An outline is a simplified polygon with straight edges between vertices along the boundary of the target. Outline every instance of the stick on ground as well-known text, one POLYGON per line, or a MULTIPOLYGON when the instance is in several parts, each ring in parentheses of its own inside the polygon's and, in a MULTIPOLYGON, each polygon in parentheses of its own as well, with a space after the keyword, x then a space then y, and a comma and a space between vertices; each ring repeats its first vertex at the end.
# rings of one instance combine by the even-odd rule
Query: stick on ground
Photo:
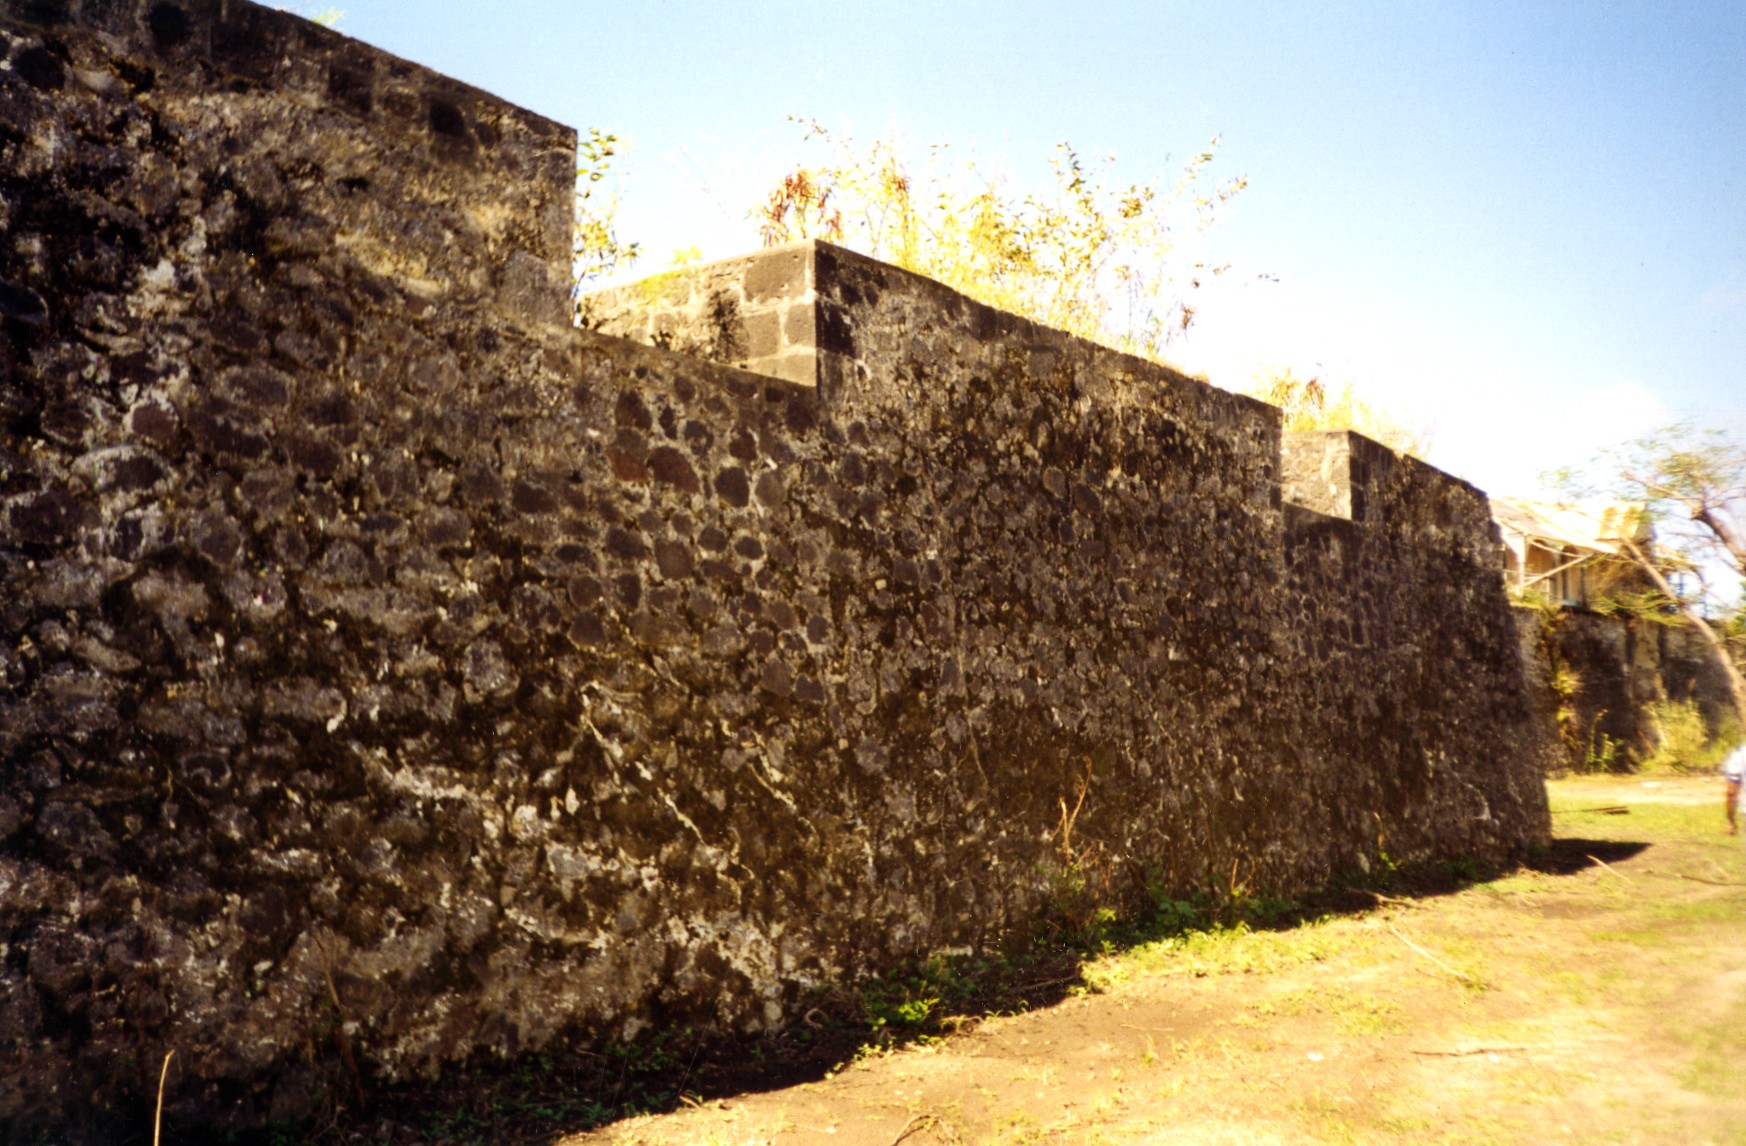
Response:
POLYGON ((1746 884, 1738 881, 1723 881, 1710 879, 1703 877, 1680 873, 1679 878, 1695 881, 1718 886, 1740 887, 1746 884))
POLYGON ((935 1129, 946 1135, 950 1142, 956 1143, 960 1141, 959 1137, 948 1122, 937 1114, 925 1113, 911 1119, 892 1141, 891 1146, 898 1146, 913 1134, 926 1129, 935 1129))
POLYGON ((153 1146, 159 1146, 160 1140, 163 1097, 168 1068, 174 1053, 173 1049, 166 1053, 161 1067, 153 1131, 153 1146))
POLYGON ((1468 983, 1477 985, 1478 981, 1473 977, 1447 964, 1406 937, 1390 923, 1389 931, 1411 949, 1444 970, 1468 983))

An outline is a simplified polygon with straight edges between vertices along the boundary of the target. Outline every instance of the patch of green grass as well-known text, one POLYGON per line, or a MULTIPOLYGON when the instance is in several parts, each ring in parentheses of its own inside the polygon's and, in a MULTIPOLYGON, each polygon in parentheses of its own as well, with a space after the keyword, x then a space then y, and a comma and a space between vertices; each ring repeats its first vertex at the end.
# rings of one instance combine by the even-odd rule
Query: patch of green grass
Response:
POLYGON ((1288 1108, 1300 1121, 1310 1141, 1341 1146, 1358 1143, 1360 1129, 1353 1119, 1348 1098, 1326 1094, 1319 1088, 1289 1104, 1288 1108))
POLYGON ((1720 1019, 1705 1024, 1687 1036, 1695 1052, 1680 1076, 1681 1084, 1695 1092, 1717 1098, 1730 1098, 1739 1095, 1741 1087, 1741 1064, 1746 1062, 1746 1000, 1740 1000, 1720 1019))
POLYGON ((1540 873, 1532 871, 1521 871, 1476 884, 1475 889, 1485 894, 1497 897, 1505 897, 1537 893, 1545 890, 1544 878, 1540 873))
POLYGON ((1408 1025, 1397 1004, 1376 998, 1355 998, 1350 1006, 1336 1016, 1336 1024, 1341 1033, 1352 1036, 1378 1036, 1399 1033, 1407 1029, 1408 1025))
MULTIPOLYGON (((1644 911, 1650 922, 1657 924, 1680 924, 1701 925, 1716 922, 1737 922, 1746 910, 1746 887, 1732 894, 1722 894, 1700 899, 1681 902, 1659 901, 1645 905, 1644 911)), ((1672 928, 1655 928, 1665 934, 1672 928)), ((1682 939, 1685 937, 1668 935, 1669 938, 1682 939)))
POLYGON ((1428 1118, 1418 1116, 1398 1115, 1384 1115, 1377 1120, 1378 1127, 1386 1132, 1404 1137, 1414 1141, 1426 1141, 1437 1124, 1428 1118))
POLYGON ((1642 762, 1641 771, 1645 773, 1683 773, 1688 774, 1713 772, 1740 739, 1738 728, 1727 728, 1712 736, 1696 701, 1665 700, 1650 705, 1650 713, 1659 741, 1654 751, 1642 762))
POLYGON ((1640 899, 1632 905, 1635 909, 1619 926, 1591 933, 1591 938, 1597 942, 1623 943, 1646 949, 1688 947, 1692 940, 1691 930, 1718 924, 1726 925, 1736 923, 1746 912, 1746 895, 1723 895, 1697 900, 1643 903, 1640 899))
POLYGON ((1092 990, 1104 990, 1145 974, 1204 976, 1235 973, 1263 974, 1327 959, 1341 945, 1318 920, 1283 931, 1253 931, 1246 923, 1195 930, 1143 943, 1093 959, 1083 968, 1084 981, 1092 990))
POLYGON ((1391 1001, 1336 985, 1291 991, 1251 1007, 1239 1023, 1246 1026, 1265 1025, 1271 1018, 1319 1015, 1331 1017, 1340 1033, 1352 1036, 1372 1036, 1396 1033, 1406 1029, 1408 1024, 1401 1014, 1399 1005, 1391 1001))
POLYGON ((1034 1116, 1024 1112, 1015 1112, 1004 1117, 994 1128, 993 1135, 988 1140, 992 1146, 1027 1146, 1048 1141, 1050 1136, 1034 1116))
POLYGON ((1692 841, 1716 842, 1723 839, 1723 789, 1717 781, 1714 801, 1695 804, 1656 799, 1655 789, 1641 786, 1658 782, 1652 781, 1624 781, 1635 789, 1623 801, 1618 798, 1618 785, 1592 786, 1577 780, 1547 784, 1555 831, 1559 836, 1624 841, 1655 840, 1659 842, 1692 841), (1624 815, 1605 814, 1594 809, 1622 805, 1630 810, 1624 815))
POLYGON ((1442 862, 1439 866, 1444 873, 1451 878, 1466 883, 1472 883, 1482 878, 1481 864, 1472 856, 1462 856, 1442 862))
POLYGON ((858 989, 863 1016, 870 1030, 878 1034, 888 1029, 907 1032, 920 1032, 935 1024, 944 1011, 959 1008, 975 993, 978 981, 993 969, 988 961, 974 958, 934 955, 906 972, 867 979, 858 989))

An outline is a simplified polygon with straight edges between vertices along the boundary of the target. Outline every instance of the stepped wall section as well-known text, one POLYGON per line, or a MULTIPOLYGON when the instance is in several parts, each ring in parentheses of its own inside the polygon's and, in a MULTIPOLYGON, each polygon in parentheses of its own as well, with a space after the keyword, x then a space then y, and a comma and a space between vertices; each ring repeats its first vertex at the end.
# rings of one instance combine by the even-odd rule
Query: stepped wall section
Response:
POLYGON ((165 1050, 178 1051, 165 1124, 236 1126, 303 1116, 350 1087, 348 1060, 374 1084, 432 1074, 466 1056, 527 1054, 558 1038, 609 1039, 673 1021, 753 1031, 790 1021, 811 991, 945 949, 1001 950, 1096 907, 1134 907, 1151 890, 1288 893, 1389 858, 1511 854, 1548 830, 1508 615, 1478 492, 1357 438, 1281 442, 1277 410, 972 303, 941 286, 820 243, 742 260, 780 329, 675 348, 688 329, 735 330, 721 307, 639 333, 669 350, 570 326, 566 292, 574 133, 476 90, 246 0, 176 3, 9 1, 0 10, 0 1115, 17 1133, 137 1131, 165 1050), (1298 470, 1347 491, 1309 506, 1292 501, 1298 470))

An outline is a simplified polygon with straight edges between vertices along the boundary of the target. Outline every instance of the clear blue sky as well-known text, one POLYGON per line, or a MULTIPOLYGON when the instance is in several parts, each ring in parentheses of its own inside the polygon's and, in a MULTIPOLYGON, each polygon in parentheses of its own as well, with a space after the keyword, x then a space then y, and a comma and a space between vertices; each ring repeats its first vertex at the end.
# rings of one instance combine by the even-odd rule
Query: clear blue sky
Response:
POLYGON ((1239 281, 1204 299, 1200 321, 1173 357, 1233 388, 1265 365, 1337 376, 1434 430, 1432 460, 1496 493, 1531 493, 1540 470, 1586 459, 1597 446, 1686 417, 1746 435, 1746 3, 1254 2, 789 3, 331 0, 345 12, 338 29, 578 127, 598 126, 631 140, 620 187, 623 237, 642 241, 657 271, 670 251, 695 244, 713 258, 757 245, 746 209, 807 151, 787 114, 807 116, 866 140, 895 129, 917 150, 942 139, 1003 170, 1016 188, 1043 184, 1055 142, 1117 156, 1116 172, 1135 180, 1172 172, 1213 135, 1223 136, 1216 170, 1252 180, 1207 244, 1239 281))

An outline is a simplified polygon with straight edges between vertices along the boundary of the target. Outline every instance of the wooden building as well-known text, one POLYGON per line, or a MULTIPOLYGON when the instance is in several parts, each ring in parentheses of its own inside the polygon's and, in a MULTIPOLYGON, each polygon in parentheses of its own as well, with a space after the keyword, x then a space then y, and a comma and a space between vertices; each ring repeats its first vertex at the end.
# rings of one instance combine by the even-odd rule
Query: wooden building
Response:
POLYGON ((1491 507, 1502 537, 1505 569, 1510 587, 1518 593, 1536 592, 1565 605, 1587 607, 1603 596, 1641 587, 1642 576, 1624 552, 1626 543, 1647 546, 1652 536, 1647 516, 1640 504, 1608 502, 1551 503, 1492 496, 1491 507))

